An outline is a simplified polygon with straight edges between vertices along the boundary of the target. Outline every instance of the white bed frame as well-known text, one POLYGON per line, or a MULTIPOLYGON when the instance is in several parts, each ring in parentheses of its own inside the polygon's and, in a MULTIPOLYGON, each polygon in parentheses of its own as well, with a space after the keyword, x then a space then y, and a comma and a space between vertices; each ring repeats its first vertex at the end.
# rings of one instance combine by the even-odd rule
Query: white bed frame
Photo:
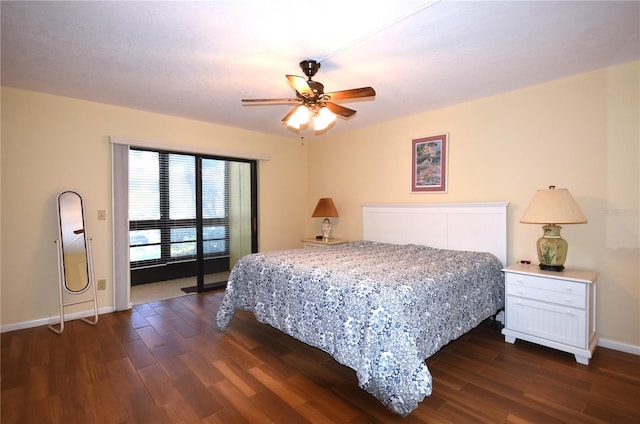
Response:
POLYGON ((446 249, 491 252, 506 266, 507 260, 507 210, 508 202, 497 202, 493 203, 460 203, 438 204, 363 204, 363 240, 399 244, 417 244, 446 249))

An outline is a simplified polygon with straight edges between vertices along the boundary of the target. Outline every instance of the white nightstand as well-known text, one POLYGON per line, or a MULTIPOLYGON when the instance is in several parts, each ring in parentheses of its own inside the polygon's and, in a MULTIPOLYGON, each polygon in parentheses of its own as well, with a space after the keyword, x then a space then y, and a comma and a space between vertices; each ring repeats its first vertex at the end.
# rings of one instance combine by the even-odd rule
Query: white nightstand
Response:
POLYGON ((588 271, 582 271, 566 269, 562 272, 542 271, 535 265, 522 265, 518 264, 504 268, 506 287, 505 318, 505 327, 502 331, 506 342, 514 343, 517 338, 574 354, 577 362, 587 365, 597 344, 595 307, 596 303, 596 281, 599 273, 588 271))
POLYGON ((318 240, 314 238, 307 239, 302 239, 303 247, 306 248, 325 247, 333 245, 337 245, 349 242, 349 240, 342 239, 332 238, 327 239, 326 241, 322 239, 318 240))

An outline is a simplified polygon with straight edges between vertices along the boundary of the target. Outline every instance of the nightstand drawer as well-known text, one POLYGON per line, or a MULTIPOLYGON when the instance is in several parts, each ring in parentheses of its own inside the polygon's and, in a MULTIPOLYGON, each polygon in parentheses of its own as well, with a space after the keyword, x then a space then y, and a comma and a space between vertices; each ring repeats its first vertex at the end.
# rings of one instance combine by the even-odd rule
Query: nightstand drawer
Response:
POLYGON ((522 297, 529 299, 570 306, 575 308, 586 309, 586 297, 582 295, 571 294, 571 292, 557 291, 532 287, 523 284, 507 282, 506 295, 522 297))
POLYGON ((513 273, 508 273, 506 276, 506 280, 507 286, 527 287, 546 290, 559 293, 584 297, 586 294, 586 285, 578 282, 556 279, 550 277, 544 278, 545 277, 513 273))
POLYGON ((572 308, 520 298, 508 296, 506 300, 506 313, 507 327, 511 330, 520 332, 544 339, 584 349, 588 347, 587 343, 586 318, 587 314, 585 310, 579 310, 572 308))

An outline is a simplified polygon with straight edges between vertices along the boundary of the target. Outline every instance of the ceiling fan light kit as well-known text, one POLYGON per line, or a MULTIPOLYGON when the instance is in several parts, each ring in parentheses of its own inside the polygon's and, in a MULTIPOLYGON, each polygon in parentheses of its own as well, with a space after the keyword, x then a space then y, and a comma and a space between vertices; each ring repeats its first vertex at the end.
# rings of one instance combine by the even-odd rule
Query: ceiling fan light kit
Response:
POLYGON ((298 106, 294 109, 295 111, 291 116, 286 122, 288 126, 300 130, 304 126, 308 124, 309 120, 309 112, 305 106, 301 105, 302 106, 298 106))
POLYGON ((322 131, 329 127, 336 119, 336 115, 331 112, 326 106, 321 107, 300 105, 294 109, 294 113, 284 122, 291 128, 298 130, 304 129, 310 121, 310 117, 313 116, 313 127, 315 131, 322 131))
POLYGON ((356 111, 337 104, 333 102, 339 100, 358 99, 376 96, 375 90, 371 87, 365 87, 325 93, 323 83, 311 80, 321 66, 319 62, 312 60, 303 60, 299 65, 307 79, 301 76, 291 75, 286 75, 288 83, 296 92, 296 98, 260 99, 243 99, 242 103, 281 103, 285 104, 300 103, 281 119, 287 126, 298 131, 305 128, 313 118, 313 127, 316 132, 324 131, 334 123, 337 115, 345 118, 349 118, 355 115, 356 111))
POLYGON ((317 131, 321 131, 325 129, 330 125, 336 120, 336 117, 326 106, 321 108, 314 117, 314 129, 317 131))

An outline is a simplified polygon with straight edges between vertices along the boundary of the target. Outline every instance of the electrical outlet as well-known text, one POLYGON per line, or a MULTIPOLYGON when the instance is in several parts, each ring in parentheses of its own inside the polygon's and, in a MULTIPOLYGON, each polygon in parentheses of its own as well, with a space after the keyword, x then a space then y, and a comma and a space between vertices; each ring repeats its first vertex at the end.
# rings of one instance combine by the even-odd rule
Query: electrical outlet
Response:
POLYGON ((106 210, 98 210, 98 220, 106 220, 106 210))
POLYGON ((106 288, 106 279, 99 279, 98 282, 98 290, 105 290, 106 288))

